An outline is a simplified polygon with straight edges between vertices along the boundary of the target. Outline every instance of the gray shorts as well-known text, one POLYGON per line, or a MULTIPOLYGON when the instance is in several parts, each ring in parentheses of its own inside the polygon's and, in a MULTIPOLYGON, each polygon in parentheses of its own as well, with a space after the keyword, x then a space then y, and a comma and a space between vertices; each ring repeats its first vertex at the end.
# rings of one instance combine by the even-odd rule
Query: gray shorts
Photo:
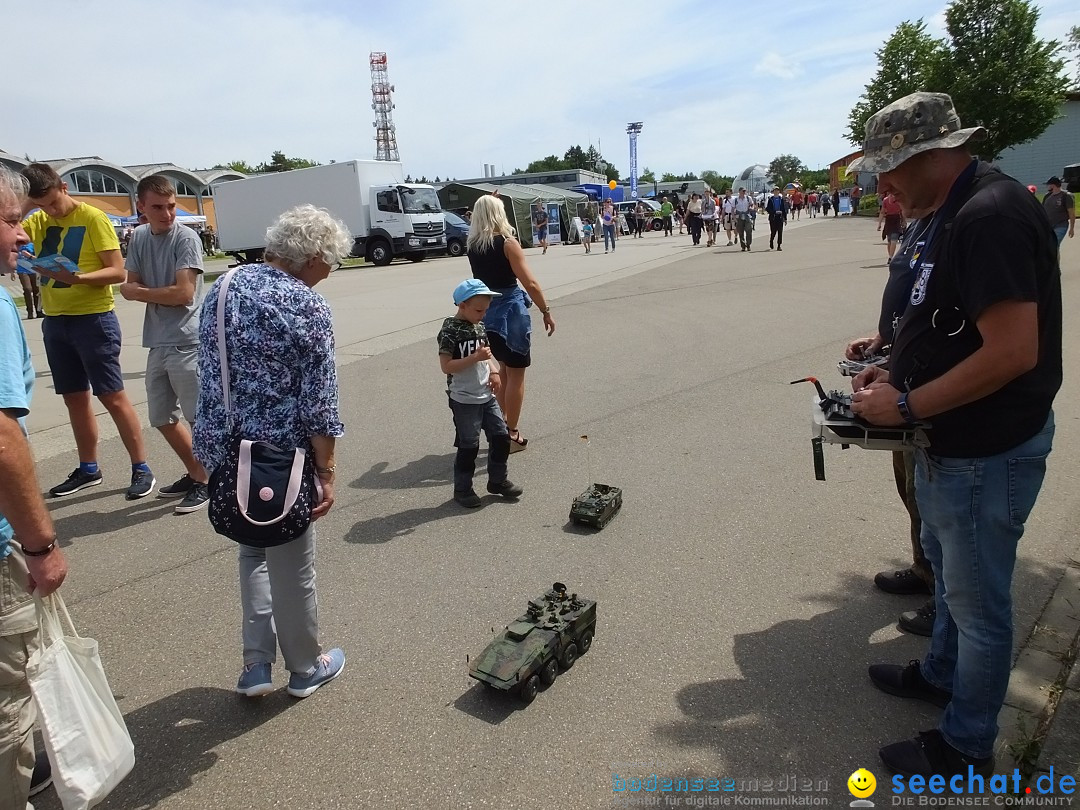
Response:
POLYGON ((149 352, 145 379, 150 423, 154 428, 177 423, 182 415, 190 425, 194 423, 199 387, 197 368, 198 345, 194 344, 185 346, 152 347, 149 352))

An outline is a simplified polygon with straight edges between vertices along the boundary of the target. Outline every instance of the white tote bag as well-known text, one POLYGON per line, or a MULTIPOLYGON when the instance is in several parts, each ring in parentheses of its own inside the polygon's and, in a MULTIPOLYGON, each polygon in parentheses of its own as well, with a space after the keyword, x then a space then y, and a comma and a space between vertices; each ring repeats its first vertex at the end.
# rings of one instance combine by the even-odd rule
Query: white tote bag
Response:
POLYGON ((95 640, 79 637, 61 597, 56 593, 36 601, 41 638, 39 649, 31 655, 27 665, 27 675, 53 774, 54 786, 65 810, 84 810, 101 802, 132 769, 135 761, 133 743, 109 686, 98 653, 98 644, 95 640), (66 634, 61 615, 70 629, 66 634))

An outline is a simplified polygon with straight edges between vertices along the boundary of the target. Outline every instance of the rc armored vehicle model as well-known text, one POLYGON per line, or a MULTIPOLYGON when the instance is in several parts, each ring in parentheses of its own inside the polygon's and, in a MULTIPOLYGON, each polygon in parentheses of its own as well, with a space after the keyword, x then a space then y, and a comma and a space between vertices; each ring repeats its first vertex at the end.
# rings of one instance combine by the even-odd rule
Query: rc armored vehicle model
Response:
POLYGON ((619 487, 595 483, 574 500, 570 512, 569 519, 572 524, 582 524, 601 529, 618 513, 622 505, 622 491, 619 487))
POLYGON ((538 599, 529 600, 527 613, 505 627, 482 653, 470 662, 469 676, 500 690, 517 690, 521 699, 528 705, 535 698, 540 684, 552 685, 560 670, 570 670, 578 657, 588 652, 592 645, 596 622, 596 602, 567 592, 565 584, 556 581, 551 590, 538 599))

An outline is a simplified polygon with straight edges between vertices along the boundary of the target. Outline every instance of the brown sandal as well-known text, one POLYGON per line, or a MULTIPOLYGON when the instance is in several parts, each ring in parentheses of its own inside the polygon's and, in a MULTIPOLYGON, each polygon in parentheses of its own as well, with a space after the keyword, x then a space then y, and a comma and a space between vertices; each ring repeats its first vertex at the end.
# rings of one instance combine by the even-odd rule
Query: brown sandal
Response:
POLYGON ((528 444, 528 440, 521 436, 520 431, 515 429, 509 431, 510 445, 510 453, 520 452, 524 450, 528 444))

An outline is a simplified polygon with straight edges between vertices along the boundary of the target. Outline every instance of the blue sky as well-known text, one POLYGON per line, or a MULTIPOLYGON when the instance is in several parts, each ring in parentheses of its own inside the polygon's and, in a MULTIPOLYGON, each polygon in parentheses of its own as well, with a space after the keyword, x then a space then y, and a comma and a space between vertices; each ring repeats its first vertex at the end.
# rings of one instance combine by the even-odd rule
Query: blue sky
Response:
MULTIPOLYGON (((628 171, 627 121, 644 121, 638 164, 664 173, 714 169, 727 174, 789 152, 815 169, 851 151, 843 135, 848 112, 877 68, 874 52, 903 19, 926 18, 932 33, 942 34, 944 1, 893 3, 640 1, 598 4, 553 0, 539 4, 492 0, 426 1, 191 0, 168 5, 132 0, 61 0, 64 44, 45 59, 34 37, 8 37, 9 74, 18 76, 5 93, 8 112, 0 123, 0 148, 39 159, 93 155, 121 164, 169 161, 195 169, 234 159, 257 163, 276 150, 321 161, 374 157, 368 53, 385 50, 395 94, 394 118, 405 171, 418 176, 481 176, 484 162, 506 171, 577 144, 595 143, 624 174, 628 171)), ((1080 19, 1075 0, 1041 0, 1040 36, 1060 39, 1080 19)))

